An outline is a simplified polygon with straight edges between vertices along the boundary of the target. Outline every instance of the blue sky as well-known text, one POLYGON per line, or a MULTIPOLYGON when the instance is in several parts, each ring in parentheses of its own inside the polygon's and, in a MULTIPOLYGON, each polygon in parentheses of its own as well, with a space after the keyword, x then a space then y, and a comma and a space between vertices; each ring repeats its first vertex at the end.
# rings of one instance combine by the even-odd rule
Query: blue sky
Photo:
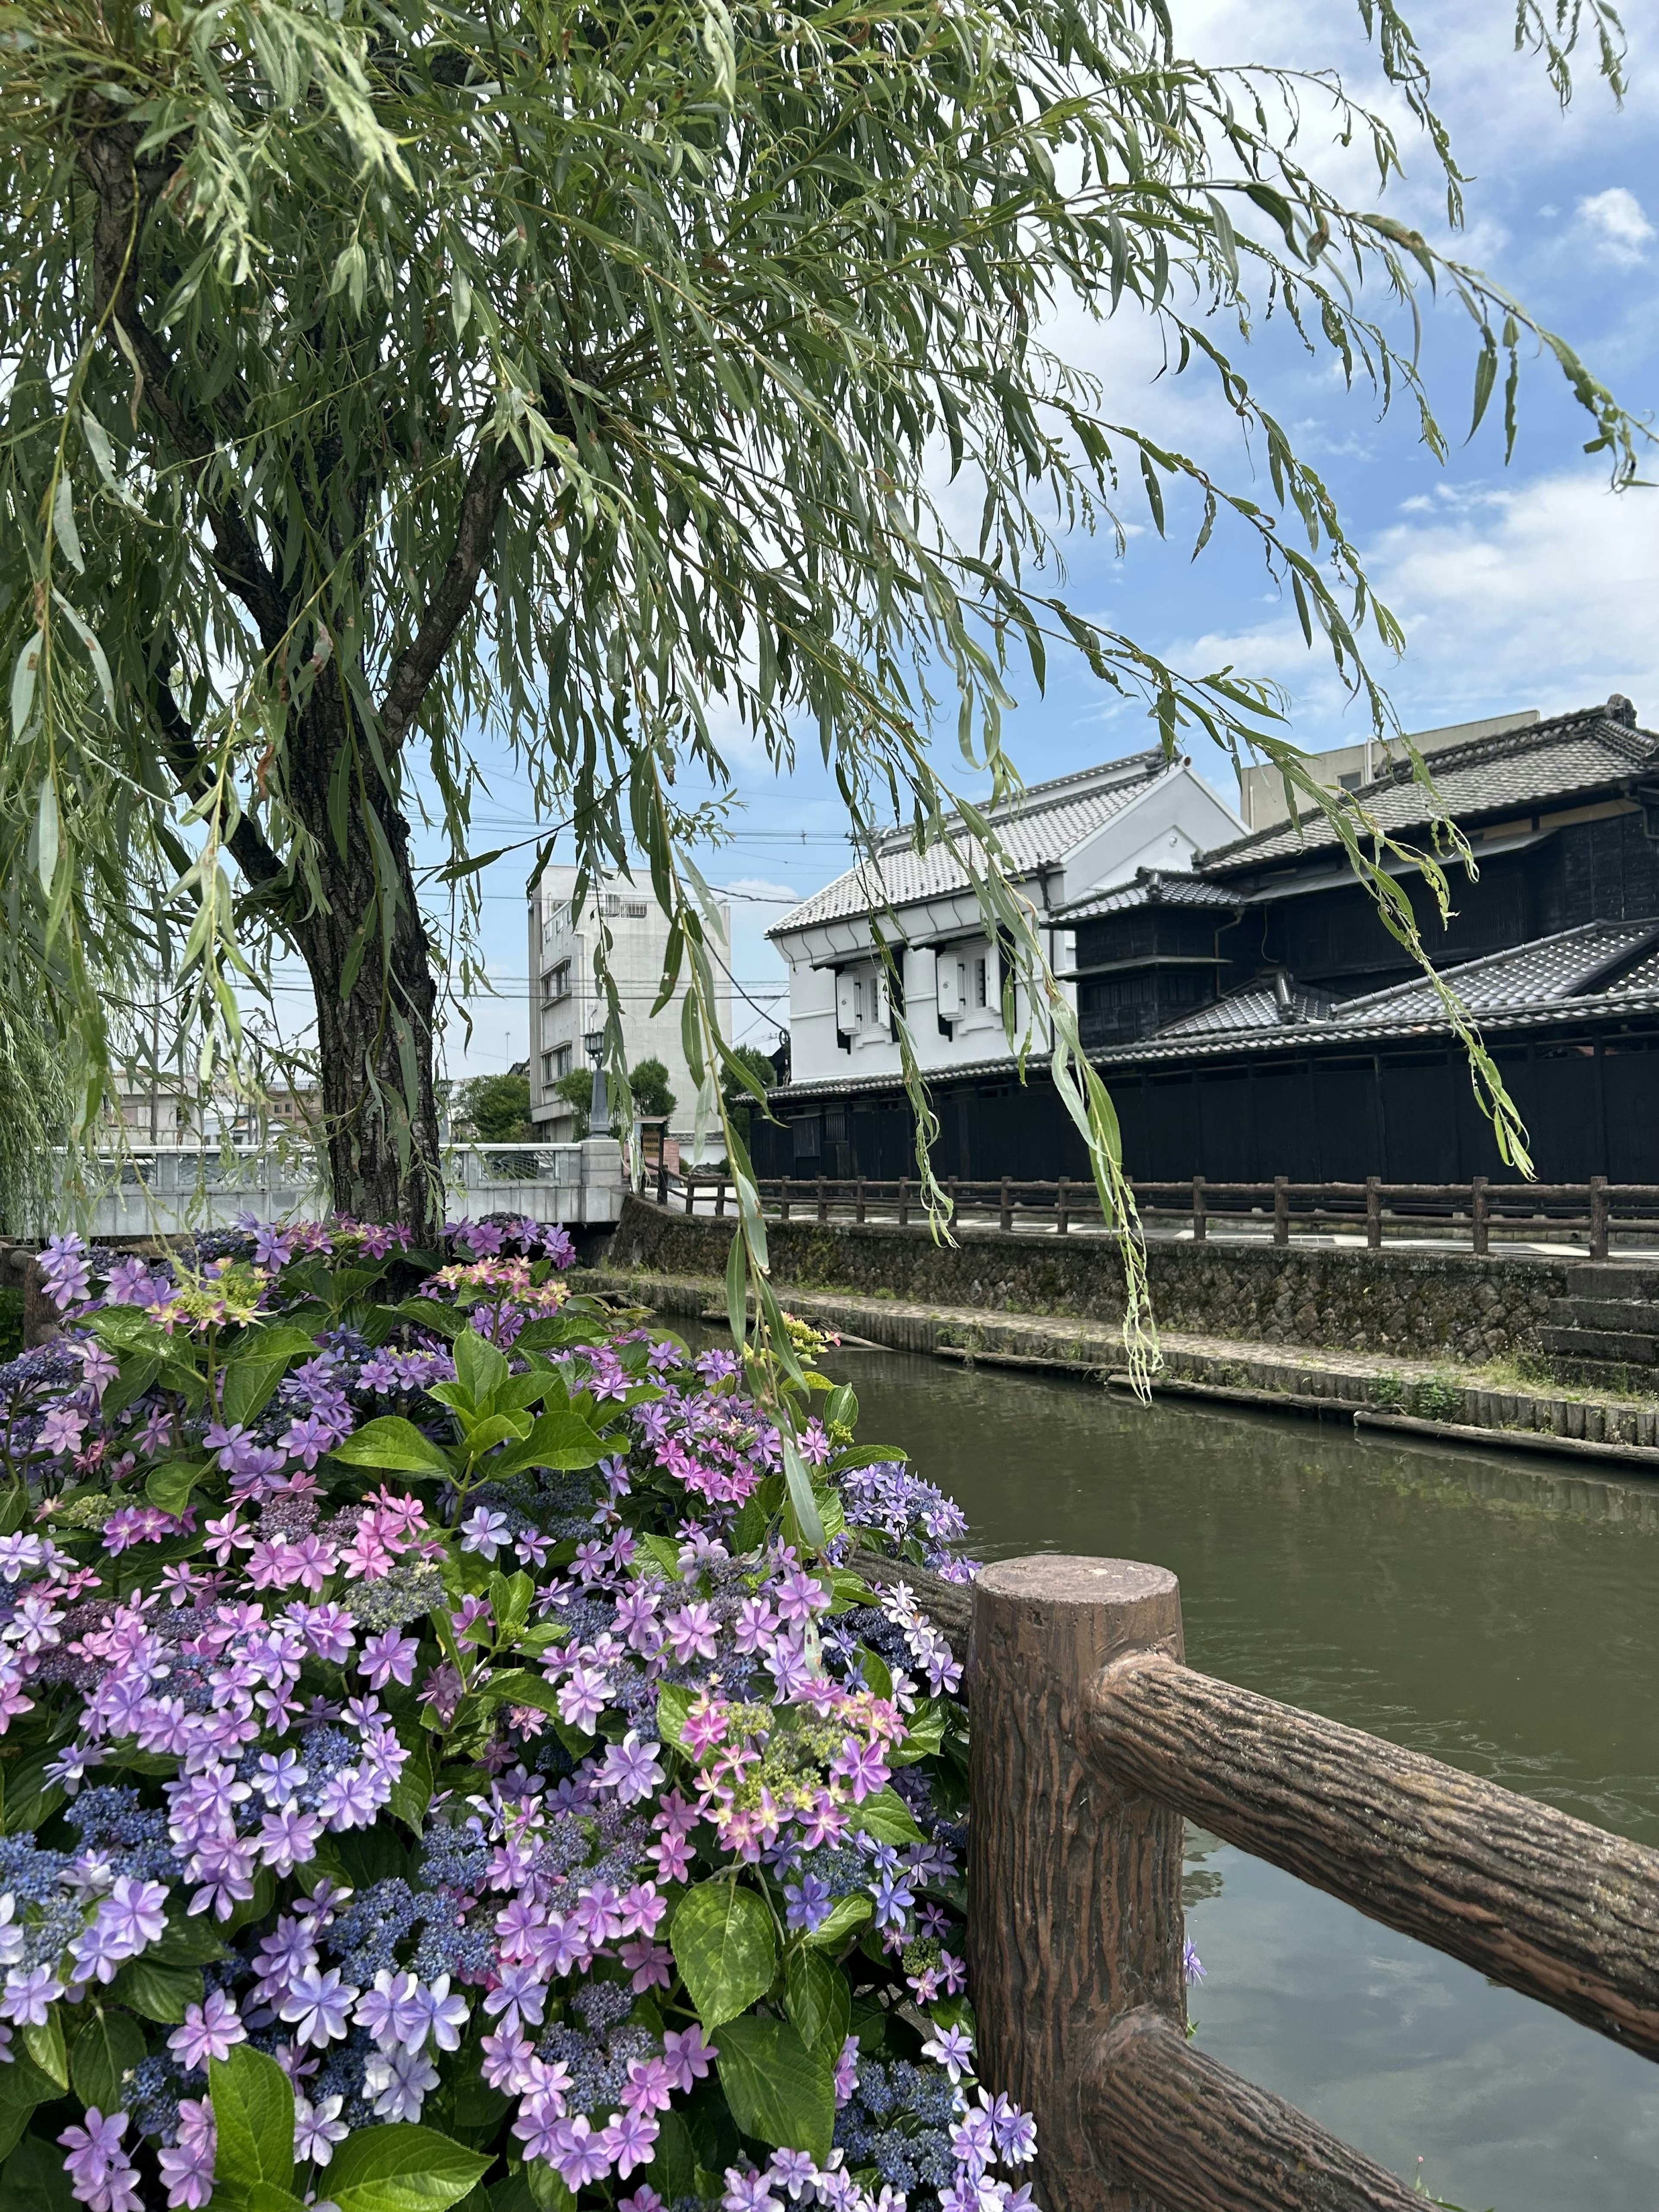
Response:
MULTIPOLYGON (((1407 627, 1406 654, 1375 662, 1408 730, 1530 706, 1550 712, 1626 692, 1647 727, 1659 727, 1659 493, 1609 494, 1603 457, 1582 454, 1588 426, 1550 362, 1526 362, 1516 454, 1506 469, 1494 415, 1467 445, 1474 349, 1461 309, 1428 307, 1424 358, 1453 451, 1443 467, 1423 447, 1409 407, 1379 420, 1376 404, 1269 328, 1245 363, 1251 382, 1334 489, 1381 595, 1407 627)), ((1434 71, 1434 92, 1469 182, 1465 232, 1449 240, 1439 173, 1401 103, 1384 96, 1353 11, 1332 0, 1211 0, 1175 9, 1178 38, 1203 60, 1330 66, 1396 120, 1408 173, 1378 201, 1369 155, 1316 151, 1322 119, 1309 102, 1303 155, 1357 206, 1379 205, 1492 275, 1561 333, 1633 411, 1659 416, 1659 21, 1651 9, 1632 11, 1628 95, 1621 110, 1581 55, 1576 96, 1564 116, 1536 58, 1511 52, 1504 9, 1475 0, 1413 0, 1407 11, 1434 71)), ((1296 617, 1239 533, 1220 532, 1195 564, 1177 512, 1162 543, 1132 505, 1133 537, 1121 561, 1107 540, 1075 538, 1067 547, 1066 598, 1193 672, 1231 664, 1285 684, 1293 700, 1290 734, 1309 748, 1342 742, 1359 726, 1327 658, 1307 653, 1296 617)), ((763 936, 768 923, 846 865, 839 799, 806 746, 787 783, 739 750, 730 757, 743 810, 735 842, 710 859, 709 877, 734 890, 734 970, 754 1003, 738 1002, 737 1036, 770 1044, 783 1013, 781 964, 763 936)), ((1103 325, 1068 319, 1056 342, 1106 380, 1114 411, 1183 447, 1247 495, 1269 495, 1233 416, 1200 373, 1157 382, 1149 334, 1126 315, 1103 325)), ((1022 775, 1032 781, 1143 748, 1154 739, 1139 709, 1114 704, 1082 667, 1054 662, 1046 697, 1026 679, 1006 738, 1022 775)), ((497 1071, 527 1049, 522 859, 516 854, 486 878, 485 949, 499 997, 476 1000, 471 1046, 452 1030, 447 1057, 452 1074, 497 1071)), ((481 845, 533 829, 514 779, 502 773, 477 816, 481 845)), ((1194 757, 1231 801, 1237 792, 1226 762, 1206 747, 1194 757)))

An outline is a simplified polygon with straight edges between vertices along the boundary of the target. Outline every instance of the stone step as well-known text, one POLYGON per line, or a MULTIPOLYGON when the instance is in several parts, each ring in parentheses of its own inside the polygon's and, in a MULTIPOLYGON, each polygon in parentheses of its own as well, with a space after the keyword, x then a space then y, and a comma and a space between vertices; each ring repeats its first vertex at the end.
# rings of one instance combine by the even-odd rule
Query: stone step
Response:
POLYGON ((1643 1334, 1659 1334, 1659 1304, 1645 1300, 1577 1296, 1550 1300, 1547 1320, 1555 1327, 1609 1329, 1643 1334))
POLYGON ((1570 1266, 1565 1273, 1569 1297, 1659 1303, 1659 1268, 1642 1263, 1611 1261, 1570 1266))
POLYGON ((1553 1358, 1569 1358, 1579 1360, 1602 1361, 1648 1367, 1659 1365, 1659 1334, 1620 1330, 1545 1325, 1540 1331, 1542 1348, 1553 1358))

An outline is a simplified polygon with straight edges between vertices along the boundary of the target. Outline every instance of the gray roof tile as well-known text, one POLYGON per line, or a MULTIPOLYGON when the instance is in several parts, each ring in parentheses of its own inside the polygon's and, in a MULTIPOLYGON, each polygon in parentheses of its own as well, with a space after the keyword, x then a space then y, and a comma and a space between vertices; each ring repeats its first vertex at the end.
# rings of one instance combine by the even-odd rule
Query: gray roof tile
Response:
MULTIPOLYGON (((1620 784, 1631 777, 1659 771, 1659 738, 1611 714, 1608 707, 1594 707, 1434 753, 1428 761, 1444 811, 1461 821, 1620 784)), ((1340 848, 1340 840, 1322 811, 1306 811, 1297 823, 1279 823, 1200 855, 1198 866, 1207 877, 1221 876, 1295 859, 1322 849, 1340 848)), ((1348 796, 1389 833, 1423 830, 1435 818, 1435 806, 1405 760, 1348 796)))
MULTIPOLYGON (((1179 765, 1158 749, 1066 777, 1031 786, 990 815, 1016 878, 1061 860, 1154 782, 1179 765)), ((772 939, 813 924, 861 916, 890 905, 899 908, 969 889, 970 879, 963 865, 941 844, 916 853, 906 831, 884 837, 873 861, 864 860, 791 910, 766 933, 772 939)), ((968 851, 977 854, 976 845, 968 839, 968 851)))
POLYGON ((1237 910, 1242 903, 1240 896, 1230 889, 1196 876, 1181 872, 1140 869, 1133 882, 1086 896, 1055 911, 1055 916, 1067 924, 1160 905, 1181 908, 1237 910))

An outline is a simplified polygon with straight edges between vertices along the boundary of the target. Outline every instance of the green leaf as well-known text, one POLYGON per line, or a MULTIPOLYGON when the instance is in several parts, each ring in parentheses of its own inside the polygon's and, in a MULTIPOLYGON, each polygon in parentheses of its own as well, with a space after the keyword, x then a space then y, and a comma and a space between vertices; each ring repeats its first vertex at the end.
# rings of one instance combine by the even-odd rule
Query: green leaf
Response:
POLYGON ((920 1829, 904 1803, 889 1786, 868 1795, 860 1804, 851 1808, 849 1826, 875 1836, 879 1841, 902 1845, 923 1840, 920 1829))
POLYGON ((818 2057, 827 2051, 832 2069, 850 2029, 851 1995, 845 1974, 821 1952, 802 1948, 791 1953, 787 1962, 784 2007, 805 2047, 818 2057))
POLYGON ((173 1966, 202 1966, 220 1960, 227 1953, 217 1925, 210 1917, 179 1911, 170 1918, 161 1941, 149 1946, 144 1955, 147 1963, 173 1966))
POLYGON ((76 2204, 60 2148, 33 2135, 24 2136, 0 2169, 0 2197, 9 2212, 76 2212, 76 2204))
POLYGON ((221 1381, 220 1401, 226 1423, 246 1425, 264 1408, 295 1358, 316 1352, 315 1342, 296 1329, 277 1329, 258 1334, 227 1364, 221 1381))
POLYGON ((719 2035, 717 2068, 733 2119, 743 2133, 775 2146, 804 2150, 820 2162, 829 2156, 835 2122, 834 2059, 825 2048, 811 2052, 790 2022, 750 2015, 728 2021, 719 2035))
POLYGON ((647 1532, 636 1536, 634 1557, 647 1559, 672 1580, 683 1580, 683 1571, 679 1563, 679 1548, 677 1543, 662 1535, 647 1532))
POLYGON ((538 2212, 573 2212, 576 2197, 556 2169, 542 2160, 526 2162, 524 2172, 531 2199, 538 2212))
POLYGON ((806 1944, 815 1948, 836 1950, 873 1915, 873 1905, 868 1895, 853 1894, 838 1900, 833 1906, 829 1916, 812 1934, 804 1938, 806 1944))
POLYGON ((475 1407, 483 1411, 490 1401, 494 1390, 508 1376, 509 1365, 506 1354, 469 1326, 454 1339, 453 1347, 457 1380, 470 1395, 475 1407))
POLYGON ((56 2004, 49 2007, 45 2022, 25 2026, 21 2032, 23 2047, 34 2065, 61 2090, 69 2088, 68 2060, 60 2008, 56 2004))
POLYGON ((786 1431, 781 1439, 784 1472, 789 1501, 800 1540, 814 1551, 821 1551, 827 1540, 807 1471, 793 1437, 786 1431))
POLYGON ((145 1495, 149 1501, 172 1516, 182 1515, 188 1504, 191 1490, 205 1471, 201 1465, 185 1462, 167 1462, 151 1469, 145 1480, 145 1495))
POLYGON ((46 1781, 45 1769, 58 1758, 56 1750, 48 1748, 28 1756, 6 1770, 3 1819, 5 1833, 11 1835, 34 1830, 65 1802, 65 1793, 60 1784, 46 1781))
POLYGON ((111 1989, 112 1996, 149 2021, 174 2026, 183 2021, 187 2006, 203 2002, 203 1981, 199 1969, 155 1963, 148 1955, 128 1962, 119 1972, 111 1989))
POLYGON ((33 2062, 25 2051, 14 2051, 11 2063, 0 2068, 0 2111, 9 2116, 14 2111, 21 2112, 26 2123, 28 2112, 36 2106, 54 2101, 63 2094, 59 2084, 33 2062))
POLYGON ((559 1715, 556 1691, 544 1678, 521 1668, 497 1671, 489 1677, 477 1693, 485 1705, 507 1703, 555 1716, 559 1715))
POLYGON ((695 2151, 685 2120, 678 2111, 671 2109, 659 2115, 659 2130, 650 2175, 651 2185, 667 2203, 693 2192, 696 2163, 695 2151))
POLYGON ((696 1693, 689 1685, 664 1682, 659 1688, 657 1706, 657 1723, 659 1739, 684 1747, 684 1727, 696 1693))
POLYGON ((124 2109, 126 2102, 124 2077, 142 2061, 147 2052, 143 2033, 130 2014, 98 2003, 94 2004, 72 2046, 70 2068, 72 2087, 82 2103, 106 2115, 124 2109))
POLYGON ((331 1456, 347 1464, 413 1474, 450 1476, 454 1471, 447 1454, 406 1419, 384 1415, 368 1422, 332 1449, 331 1456))
POLYGON ((343 2212, 445 2212, 468 2193, 493 2161, 491 2156, 475 2154, 436 2131, 417 2125, 398 2124, 359 2130, 338 2146, 325 2176, 328 2197, 343 2212))
POLYGON ((419 1837, 423 1834, 434 1786, 429 1748, 422 1737, 410 1751, 387 1805, 391 1814, 419 1837))
POLYGON ((676 1963, 705 2029, 712 2031, 744 2010, 769 1989, 777 1966, 773 1918, 761 1898, 733 1880, 713 1880, 696 1885, 684 1894, 674 1916, 670 1940, 676 1963))
POLYGON ((209 2060, 210 2092, 216 2132, 216 2181, 243 2195, 262 2183, 285 2191, 291 2187, 294 2170, 294 2095, 287 2077, 275 2060, 246 2045, 234 2048, 227 2060, 209 2060))

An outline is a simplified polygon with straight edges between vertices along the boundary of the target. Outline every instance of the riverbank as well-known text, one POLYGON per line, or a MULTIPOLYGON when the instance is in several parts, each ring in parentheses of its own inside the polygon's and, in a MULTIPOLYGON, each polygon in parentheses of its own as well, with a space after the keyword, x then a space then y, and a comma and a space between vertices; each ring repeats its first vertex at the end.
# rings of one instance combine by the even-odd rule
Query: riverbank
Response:
MULTIPOLYGON (((1275 1344, 1161 1331, 1163 1365, 1152 1382, 1154 1395, 1186 1395, 1433 1436, 1450 1443, 1497 1444, 1644 1468, 1659 1475, 1659 1401, 1621 1399, 1547 1383, 1529 1384, 1503 1371, 1452 1370, 1443 1362, 1375 1352, 1314 1352, 1275 1344)), ((890 1293, 816 1289, 779 1282, 787 1308, 814 1326, 891 1350, 923 1353, 960 1363, 1071 1374, 1126 1388, 1124 1349, 1119 1328, 1103 1322, 903 1300, 890 1293)), ((605 1266, 576 1272, 575 1286, 631 1299, 671 1318, 724 1317, 723 1278, 605 1266)))

